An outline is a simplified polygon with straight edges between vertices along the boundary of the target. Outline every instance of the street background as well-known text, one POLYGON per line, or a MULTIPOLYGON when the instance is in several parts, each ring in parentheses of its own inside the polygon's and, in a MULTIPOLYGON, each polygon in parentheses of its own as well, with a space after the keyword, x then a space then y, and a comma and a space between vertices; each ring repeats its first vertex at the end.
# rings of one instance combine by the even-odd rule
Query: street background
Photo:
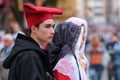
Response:
MULTIPOLYGON (((55 18, 56 24, 62 22, 63 22, 70 17, 74 17, 73 16, 81 18, 87 20, 88 26, 88 32, 86 44, 86 48, 85 53, 88 58, 90 63, 90 67, 89 71, 90 77, 91 80, 120 80, 120 78, 119 79, 118 75, 120 76, 120 61, 119 63, 120 57, 119 53, 120 47, 119 43, 120 39, 120 0, 0 0, 0 48, 1 52, 3 47, 4 47, 3 39, 4 35, 9 33, 14 34, 15 32, 16 26, 17 28, 17 32, 20 32, 24 34, 29 34, 27 28, 27 26, 25 18, 24 18, 22 5, 25 3, 29 3, 33 4, 37 6, 41 6, 56 7, 62 9, 64 13, 60 16, 55 16, 55 18), (101 61, 102 59, 101 63, 98 64, 92 63, 92 57, 91 59, 92 54, 90 51, 91 48, 93 48, 101 50, 101 61), (96 48, 93 46, 91 46, 95 44, 99 47, 96 48), (118 43, 118 45, 116 48, 116 44, 114 47, 114 43, 118 43), (98 46, 101 45, 103 46, 98 46), (113 76, 112 78, 110 77, 113 76), (117 53, 117 57, 116 55, 117 53)), ((2 75, 2 67, 0 70, 0 75, 2 75)), ((2 60, 4 59, 0 59, 2 64, 2 60)), ((4 79, 0 78, 2 79, 0 80, 6 80, 4 79)), ((95 59, 95 61, 97 60, 99 59, 95 59)))

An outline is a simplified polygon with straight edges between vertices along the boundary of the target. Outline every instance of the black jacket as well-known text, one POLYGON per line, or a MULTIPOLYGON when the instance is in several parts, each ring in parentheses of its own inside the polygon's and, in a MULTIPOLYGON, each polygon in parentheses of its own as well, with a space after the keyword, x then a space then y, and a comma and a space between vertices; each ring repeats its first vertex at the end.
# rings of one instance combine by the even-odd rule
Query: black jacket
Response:
POLYGON ((52 69, 50 68, 50 64, 48 60, 48 56, 45 52, 45 51, 40 48, 40 47, 32 38, 24 36, 24 35, 19 34, 16 40, 15 45, 12 50, 11 53, 6 59, 3 63, 3 67, 6 68, 10 68, 10 70, 8 80, 53 80, 52 69))

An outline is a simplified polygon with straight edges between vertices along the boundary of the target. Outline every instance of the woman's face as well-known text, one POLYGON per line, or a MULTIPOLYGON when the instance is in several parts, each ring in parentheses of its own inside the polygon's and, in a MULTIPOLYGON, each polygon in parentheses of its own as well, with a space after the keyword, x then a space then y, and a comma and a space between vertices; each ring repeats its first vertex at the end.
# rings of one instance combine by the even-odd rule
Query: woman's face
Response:
POLYGON ((33 30, 35 31, 33 31, 35 34, 36 38, 38 42, 44 44, 44 43, 48 43, 52 42, 54 35, 55 31, 54 33, 54 20, 52 19, 48 19, 44 21, 40 24, 39 25, 38 29, 37 27, 34 28, 37 28, 33 30))
POLYGON ((100 43, 100 39, 98 35, 96 35, 92 37, 92 41, 91 42, 92 46, 97 47, 98 47, 100 43))
POLYGON ((85 35, 86 31, 84 26, 82 26, 83 28, 82 39, 80 46, 80 50, 81 49, 85 42, 86 35, 85 37, 85 35))

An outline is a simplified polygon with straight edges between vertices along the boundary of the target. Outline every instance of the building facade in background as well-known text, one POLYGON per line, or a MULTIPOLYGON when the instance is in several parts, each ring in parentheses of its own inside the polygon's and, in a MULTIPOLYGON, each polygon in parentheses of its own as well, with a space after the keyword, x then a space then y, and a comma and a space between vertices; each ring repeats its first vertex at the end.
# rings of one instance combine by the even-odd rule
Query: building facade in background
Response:
POLYGON ((64 20, 68 18, 68 17, 75 16, 86 19, 91 24, 102 24, 100 25, 104 24, 115 23, 120 20, 120 0, 57 0, 57 7, 62 9, 64 12, 64 13, 61 18, 64 20))
MULTIPOLYGON (((69 18, 70 17, 74 16, 82 18, 87 20, 88 22, 88 24, 109 24, 111 23, 120 24, 119 22, 120 18, 120 0, 11 0, 13 1, 9 0, 12 2, 10 2, 11 4, 9 8, 11 9, 9 10, 12 10, 12 14, 14 15, 13 18, 15 18, 16 22, 17 20, 22 29, 24 29, 25 26, 23 13, 22 4, 25 3, 29 3, 27 2, 34 4, 38 6, 49 6, 49 8, 51 3, 54 5, 50 7, 57 7, 63 10, 64 12, 65 13, 61 16, 56 16, 57 21, 61 21, 60 22, 65 20, 69 18)), ((13 20, 11 17, 11 13, 10 11, 10 14, 7 15, 6 19, 10 21, 9 22, 13 20), (10 19, 7 19, 8 18, 10 19)), ((4 27, 2 26, 0 26, 0 29, 5 29, 9 26, 8 25, 4 27)), ((1 14, 0 16, 2 16, 1 14)))
POLYGON ((88 14, 87 12, 88 18, 88 20, 91 22, 89 23, 100 24, 105 24, 106 22, 106 8, 105 4, 106 6, 105 0, 87 0, 87 6, 88 14))
POLYGON ((63 16, 60 18, 63 18, 63 20, 67 19, 68 17, 75 16, 88 20, 89 23, 92 24, 105 24, 106 22, 106 0, 70 0, 72 1, 68 0, 58 0, 57 7, 62 9, 64 12, 63 16))

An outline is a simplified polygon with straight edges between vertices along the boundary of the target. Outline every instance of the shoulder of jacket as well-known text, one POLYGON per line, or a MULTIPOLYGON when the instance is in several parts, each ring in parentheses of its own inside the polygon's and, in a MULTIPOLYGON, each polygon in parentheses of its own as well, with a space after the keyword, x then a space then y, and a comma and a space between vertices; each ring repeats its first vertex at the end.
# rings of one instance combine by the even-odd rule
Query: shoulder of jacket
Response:
POLYGON ((32 50, 23 50, 25 51, 20 51, 18 55, 20 56, 29 55, 38 55, 36 51, 32 50))
POLYGON ((24 51, 23 51, 18 54, 18 58, 22 59, 26 58, 37 57, 38 57, 38 53, 36 51, 32 50, 26 50, 24 51))

